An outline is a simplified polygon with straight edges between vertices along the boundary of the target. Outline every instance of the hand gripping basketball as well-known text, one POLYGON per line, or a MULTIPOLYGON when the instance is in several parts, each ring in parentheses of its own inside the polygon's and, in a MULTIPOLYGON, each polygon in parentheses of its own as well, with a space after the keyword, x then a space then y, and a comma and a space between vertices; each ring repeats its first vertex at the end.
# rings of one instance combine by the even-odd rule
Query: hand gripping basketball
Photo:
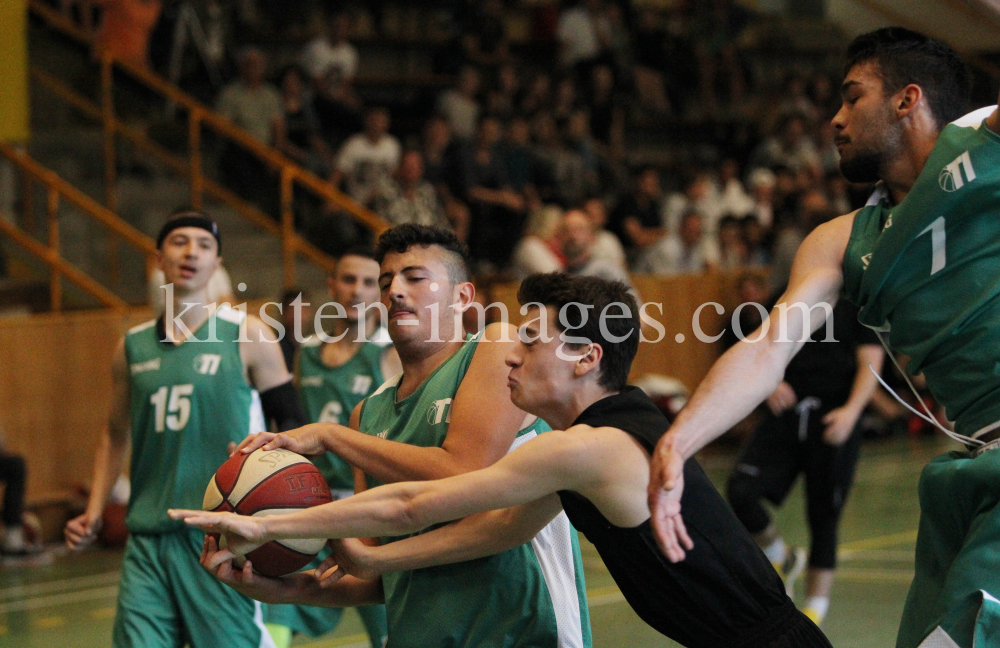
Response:
POLYGON ((257 450, 249 454, 236 453, 220 467, 206 489, 204 504, 205 511, 171 511, 171 518, 181 519, 210 533, 220 533, 219 549, 229 549, 239 566, 246 557, 251 560, 257 573, 267 576, 282 576, 296 571, 310 562, 326 543, 321 539, 274 539, 266 536, 262 517, 287 513, 332 501, 329 489, 320 472, 304 457, 284 449, 270 450, 257 450))

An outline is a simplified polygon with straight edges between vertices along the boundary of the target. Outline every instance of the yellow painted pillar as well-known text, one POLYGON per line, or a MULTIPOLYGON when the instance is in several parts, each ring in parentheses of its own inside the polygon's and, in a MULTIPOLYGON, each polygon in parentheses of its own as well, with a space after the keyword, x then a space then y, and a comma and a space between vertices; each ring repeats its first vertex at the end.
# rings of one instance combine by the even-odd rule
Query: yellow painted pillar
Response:
POLYGON ((0 141, 27 142, 29 135, 28 53, 27 46, 27 0, 0 0, 0 77, 3 81, 0 85, 0 141))

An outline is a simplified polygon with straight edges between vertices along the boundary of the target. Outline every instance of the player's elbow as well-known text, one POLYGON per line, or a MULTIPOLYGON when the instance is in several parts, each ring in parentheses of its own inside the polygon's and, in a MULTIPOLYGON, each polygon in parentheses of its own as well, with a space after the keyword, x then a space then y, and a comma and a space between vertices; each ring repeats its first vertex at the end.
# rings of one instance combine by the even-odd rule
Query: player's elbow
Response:
POLYGON ((419 498, 411 493, 405 493, 394 499, 385 511, 386 516, 384 521, 393 534, 399 535, 417 532, 429 526, 432 522, 428 521, 419 503, 419 498))

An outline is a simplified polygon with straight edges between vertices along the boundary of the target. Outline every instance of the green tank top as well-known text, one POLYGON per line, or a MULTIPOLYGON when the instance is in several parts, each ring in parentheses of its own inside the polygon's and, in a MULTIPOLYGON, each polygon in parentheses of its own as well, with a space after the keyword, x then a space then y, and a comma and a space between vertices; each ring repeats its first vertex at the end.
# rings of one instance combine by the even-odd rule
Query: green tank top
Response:
POLYGON ((187 341, 179 345, 161 342, 163 335, 156 320, 131 328, 125 336, 125 352, 130 374, 131 396, 131 494, 126 517, 127 528, 133 533, 163 533, 185 528, 184 523, 168 519, 167 508, 200 509, 206 487, 217 469, 228 457, 227 445, 230 441, 239 442, 250 433, 265 429, 258 396, 246 381, 239 351, 239 328, 245 314, 224 306, 214 313, 187 341))
POLYGON ((909 372, 925 374, 929 390, 945 408, 958 433, 968 436, 1000 419, 1000 289, 1000 138, 981 123, 993 108, 986 108, 968 115, 944 128, 923 170, 905 200, 893 207, 885 200, 877 200, 856 214, 843 264, 845 296, 860 307, 859 322, 887 333, 891 348, 910 357, 909 372))
MULTIPOLYGON (((591 645, 590 624, 577 535, 563 512, 532 542, 495 556, 454 564, 383 575, 389 630, 388 648, 465 648, 530 646, 534 647, 585 648, 591 645)), ((396 441, 424 447, 441 447, 447 434, 451 404, 471 362, 481 336, 472 337, 407 398, 397 401, 397 388, 401 376, 387 382, 363 402, 360 425, 363 432, 396 441)), ((551 428, 540 419, 519 432, 512 449, 551 428)), ((369 488, 383 484, 379 480, 366 475, 369 488)), ((381 538, 384 543, 400 540, 404 536, 381 538)))
MULTIPOLYGON (((363 343, 350 360, 338 367, 326 366, 321 357, 323 342, 314 336, 309 338, 300 346, 296 371, 296 382, 301 403, 310 422, 329 422, 348 425, 351 412, 358 403, 368 396, 384 382, 381 367, 381 360, 385 347, 369 342, 363 343)), ((354 486, 352 469, 349 464, 330 452, 313 458, 313 462, 321 471, 332 489, 343 490, 353 490, 354 486)))

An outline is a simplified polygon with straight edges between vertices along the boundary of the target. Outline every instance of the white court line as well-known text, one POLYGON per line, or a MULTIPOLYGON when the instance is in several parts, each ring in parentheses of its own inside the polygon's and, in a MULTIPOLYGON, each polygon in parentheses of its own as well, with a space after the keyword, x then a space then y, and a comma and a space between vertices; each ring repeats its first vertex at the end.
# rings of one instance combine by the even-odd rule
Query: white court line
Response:
POLYGON ((53 592, 61 592, 117 584, 120 579, 120 572, 116 571, 88 576, 41 582, 25 585, 12 585, 0 591, 0 601, 6 601, 14 599, 19 599, 46 594, 53 592))
POLYGON ((118 586, 109 586, 100 588, 87 589, 75 592, 28 598, 0 604, 0 614, 45 608, 101 599, 112 599, 118 596, 118 586))

